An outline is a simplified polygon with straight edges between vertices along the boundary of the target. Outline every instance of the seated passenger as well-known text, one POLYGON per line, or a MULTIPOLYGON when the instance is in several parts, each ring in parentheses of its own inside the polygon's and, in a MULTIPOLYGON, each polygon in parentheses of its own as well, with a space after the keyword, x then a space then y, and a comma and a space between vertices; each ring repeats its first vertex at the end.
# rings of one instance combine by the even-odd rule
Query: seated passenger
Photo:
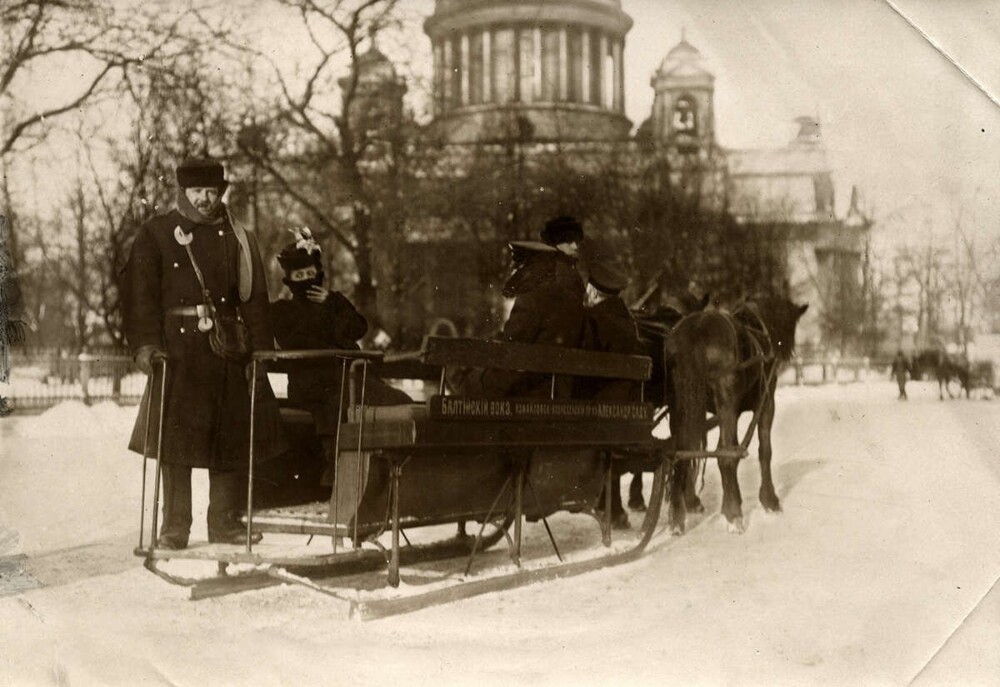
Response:
MULTIPOLYGON (((519 343, 577 347, 583 342, 585 317, 583 301, 584 287, 576 266, 576 254, 583 237, 582 226, 572 218, 561 217, 549 221, 541 234, 546 243, 520 241, 511 243, 513 271, 503 288, 503 296, 515 299, 510 314, 498 340, 519 343)), ((491 398, 506 397, 548 397, 551 390, 549 376, 502 370, 465 370, 464 378, 457 383, 459 394, 491 398)), ((564 377, 557 386, 557 397, 569 397, 571 380, 564 377)))
MULTIPOLYGON (((293 298, 275 301, 271 308, 276 342, 284 350, 361 350, 357 342, 365 335, 368 327, 366 320, 345 296, 325 288, 321 248, 306 227, 296 232, 296 240, 284 248, 277 258, 285 274, 283 281, 290 289, 293 298)), ((310 411, 313 415, 317 432, 322 438, 327 451, 328 466, 332 464, 338 418, 343 419, 341 397, 343 360, 334 358, 287 361, 285 365, 288 375, 288 398, 291 404, 310 411)), ((365 385, 365 405, 394 405, 412 403, 411 397, 369 373, 365 385)), ((331 474, 324 476, 324 484, 333 483, 331 474)), ((349 391, 345 384, 343 402, 349 398, 349 391)), ((360 398, 360 390, 356 390, 356 398, 360 398)))
MULTIPOLYGON (((646 355, 646 350, 640 339, 632 313, 621 298, 620 293, 628 285, 628 279, 612 262, 598 261, 590 265, 586 295, 587 333, 583 347, 591 350, 630 355, 646 355)), ((627 401, 639 401, 641 385, 633 381, 596 378, 582 379, 578 391, 580 398, 627 401)))
MULTIPOLYGON (((599 261, 591 264, 587 287, 587 319, 588 329, 585 347, 591 350, 630 355, 644 355, 646 351, 639 337, 635 322, 628 308, 618 294, 628 285, 628 278, 615 266, 608 262, 599 261)), ((578 396, 587 399, 614 401, 639 401, 641 397, 641 385, 633 381, 597 378, 580 378, 578 386, 578 396)), ((627 529, 630 525, 621 500, 620 475, 615 474, 612 479, 611 508, 611 525, 617 529, 627 529)), ((605 498, 603 492, 598 502, 598 511, 604 508, 605 498)))

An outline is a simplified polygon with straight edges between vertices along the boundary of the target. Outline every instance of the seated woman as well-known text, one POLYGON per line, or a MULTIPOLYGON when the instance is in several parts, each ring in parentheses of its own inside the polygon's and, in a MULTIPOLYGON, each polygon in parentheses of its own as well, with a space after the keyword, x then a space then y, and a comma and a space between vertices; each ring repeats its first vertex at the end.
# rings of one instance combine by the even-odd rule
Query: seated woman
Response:
MULTIPOLYGON (((283 281, 292 293, 292 299, 278 300, 272 304, 273 326, 277 343, 284 350, 320 349, 337 350, 361 350, 357 342, 366 334, 369 324, 344 295, 325 288, 321 249, 307 228, 295 231, 296 239, 284 248, 277 258, 285 274, 283 281)), ((327 471, 322 484, 332 484, 333 451, 339 418, 344 419, 343 406, 350 393, 344 385, 344 399, 341 398, 343 363, 341 359, 287 360, 288 398, 291 404, 310 411, 314 417, 317 433, 322 437, 327 457, 327 471)), ((372 374, 367 374, 364 392, 366 405, 394 405, 411 403, 412 399, 405 393, 392 387, 372 374)))

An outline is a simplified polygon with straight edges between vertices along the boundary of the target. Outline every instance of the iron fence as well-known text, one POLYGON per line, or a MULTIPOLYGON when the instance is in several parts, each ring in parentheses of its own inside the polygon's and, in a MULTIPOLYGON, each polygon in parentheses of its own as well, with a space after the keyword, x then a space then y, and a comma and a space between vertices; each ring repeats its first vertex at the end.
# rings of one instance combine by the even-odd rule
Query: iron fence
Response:
POLYGON ((869 358, 842 358, 834 356, 795 356, 779 378, 779 384, 794 385, 811 385, 840 384, 866 381, 881 378, 887 375, 887 364, 882 361, 874 361, 869 358))
POLYGON ((97 350, 80 353, 71 353, 57 349, 41 349, 32 351, 14 350, 11 356, 12 367, 8 384, 0 386, 0 393, 15 409, 27 411, 45 409, 65 400, 78 400, 86 404, 109 400, 122 404, 134 404, 140 401, 147 377, 137 369, 130 355, 119 350, 97 350))

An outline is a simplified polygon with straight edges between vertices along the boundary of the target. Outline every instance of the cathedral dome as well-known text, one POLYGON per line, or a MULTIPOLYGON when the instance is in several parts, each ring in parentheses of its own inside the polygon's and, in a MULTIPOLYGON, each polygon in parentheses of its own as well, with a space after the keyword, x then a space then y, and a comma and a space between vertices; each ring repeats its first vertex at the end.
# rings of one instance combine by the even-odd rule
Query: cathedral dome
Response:
POLYGON ((533 140, 617 140, 626 138, 632 125, 624 115, 624 39, 633 22, 622 9, 620 0, 437 0, 434 12, 423 25, 433 44, 435 124, 446 141, 466 143, 484 140, 498 140, 530 132, 533 140))
POLYGON ((357 61, 360 79, 364 82, 374 83, 387 82, 395 82, 398 77, 394 66, 387 56, 373 45, 368 51, 358 56, 357 61))

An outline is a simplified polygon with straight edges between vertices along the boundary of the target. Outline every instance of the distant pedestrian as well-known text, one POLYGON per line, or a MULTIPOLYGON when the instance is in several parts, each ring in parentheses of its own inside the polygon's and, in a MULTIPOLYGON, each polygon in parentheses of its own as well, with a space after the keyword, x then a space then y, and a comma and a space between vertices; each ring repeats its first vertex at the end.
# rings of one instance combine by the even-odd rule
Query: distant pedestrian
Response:
POLYGON ((891 369, 891 378, 895 379, 898 385, 899 393, 898 400, 907 400, 906 383, 912 371, 910 364, 903 352, 900 350, 893 361, 891 369))

